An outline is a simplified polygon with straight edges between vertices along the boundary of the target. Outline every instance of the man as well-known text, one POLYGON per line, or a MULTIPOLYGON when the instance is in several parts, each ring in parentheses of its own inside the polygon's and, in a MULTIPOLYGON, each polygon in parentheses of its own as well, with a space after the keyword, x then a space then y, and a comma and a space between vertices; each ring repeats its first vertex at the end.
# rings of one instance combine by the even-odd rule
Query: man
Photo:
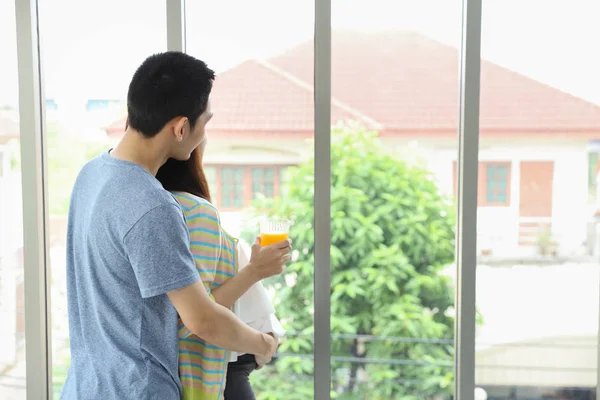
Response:
MULTIPOLYGON (((204 138, 206 125, 212 117, 208 100, 215 74, 203 62, 180 52, 168 52, 148 57, 134 75, 127 94, 128 128, 119 146, 84 165, 75 183, 70 206, 67 239, 67 284, 70 328, 71 366, 61 397, 65 400, 104 399, 108 400, 145 399, 175 400, 181 398, 181 385, 178 375, 177 319, 179 315, 189 330, 207 341, 230 350, 255 354, 269 359, 278 347, 275 339, 246 326, 228 310, 212 301, 200 281, 190 249, 188 232, 181 209, 176 201, 154 178, 158 170, 169 158, 185 160, 204 138)), ((281 261, 281 265, 288 261, 289 243, 284 249, 271 249, 273 258, 281 261)))

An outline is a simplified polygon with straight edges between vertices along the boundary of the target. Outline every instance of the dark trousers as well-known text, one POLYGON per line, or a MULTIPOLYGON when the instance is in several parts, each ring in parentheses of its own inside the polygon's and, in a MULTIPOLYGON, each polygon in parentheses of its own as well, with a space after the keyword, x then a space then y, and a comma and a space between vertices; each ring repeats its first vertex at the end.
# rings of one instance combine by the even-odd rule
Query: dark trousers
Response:
POLYGON ((254 355, 246 354, 240 356, 236 362, 230 362, 228 366, 224 396, 224 400, 254 400, 256 399, 249 380, 249 376, 257 367, 256 361, 254 355))

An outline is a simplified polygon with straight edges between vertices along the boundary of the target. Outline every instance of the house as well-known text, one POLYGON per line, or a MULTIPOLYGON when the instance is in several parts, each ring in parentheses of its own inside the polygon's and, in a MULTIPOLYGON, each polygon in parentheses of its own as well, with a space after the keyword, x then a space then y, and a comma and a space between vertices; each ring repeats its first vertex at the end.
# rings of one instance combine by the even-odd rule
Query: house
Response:
MULTIPOLYGON (((600 107, 487 61, 481 63, 480 154, 478 208, 480 250, 518 257, 537 253, 541 238, 557 243, 559 254, 569 255, 579 251, 587 238, 587 224, 595 210, 589 201, 588 146, 594 139, 600 139, 600 107)), ((393 151, 411 151, 423 157, 437 177, 441 190, 450 195, 456 190, 457 131, 459 122, 459 52, 456 48, 437 42, 419 34, 405 31, 374 33, 344 31, 334 33, 332 47, 332 122, 355 120, 370 128, 378 131, 387 148, 393 151)), ((310 140, 313 136, 313 42, 306 42, 266 61, 249 60, 221 74, 216 81, 211 104, 216 117, 210 124, 210 150, 206 156, 207 172, 218 206, 225 212, 238 212, 250 204, 256 194, 276 195, 280 193, 285 168, 300 162, 310 155, 310 140)), ((123 133, 124 119, 106 128, 109 137, 118 138, 123 133)))

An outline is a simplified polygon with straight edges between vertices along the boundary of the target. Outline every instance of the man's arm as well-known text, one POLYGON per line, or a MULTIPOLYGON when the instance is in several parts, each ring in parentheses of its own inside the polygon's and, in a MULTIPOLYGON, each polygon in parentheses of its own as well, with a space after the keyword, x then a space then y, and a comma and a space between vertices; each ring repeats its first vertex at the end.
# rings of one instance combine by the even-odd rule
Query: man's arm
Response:
POLYGON ((260 354, 269 354, 275 351, 276 345, 271 338, 247 326, 232 313, 211 300, 199 277, 190 247, 189 233, 180 207, 175 204, 162 204, 148 211, 130 228, 123 238, 124 248, 129 259, 139 287, 141 296, 147 298, 167 294, 185 324, 193 333, 218 346, 242 352, 256 352, 260 354))
POLYGON ((167 295, 178 312, 185 326, 195 335, 216 346, 243 353, 256 354, 263 357, 270 357, 275 353, 277 346, 277 341, 272 337, 247 326, 226 308, 212 301, 200 281, 184 288, 168 292, 167 295))

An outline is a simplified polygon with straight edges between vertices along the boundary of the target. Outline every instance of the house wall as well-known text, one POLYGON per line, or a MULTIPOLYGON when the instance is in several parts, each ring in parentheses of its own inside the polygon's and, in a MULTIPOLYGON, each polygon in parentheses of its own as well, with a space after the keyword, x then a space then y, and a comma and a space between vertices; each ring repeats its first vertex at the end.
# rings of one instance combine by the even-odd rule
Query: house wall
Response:
MULTIPOLYGON (((552 193, 552 231, 554 238, 559 244, 559 254, 570 255, 580 252, 586 239, 587 225, 592 213, 588 203, 587 164, 587 144, 584 140, 579 142, 554 140, 531 142, 524 141, 518 145, 513 142, 498 142, 482 141, 479 156, 480 162, 511 161, 511 198, 509 207, 478 207, 478 226, 480 245, 495 247, 493 252, 504 255, 530 255, 537 249, 518 246, 519 236, 519 202, 521 186, 520 162, 525 161, 554 161, 552 193)), ((430 165, 439 178, 443 189, 447 191, 453 184, 452 170, 449 166, 457 157, 455 149, 437 150, 437 159, 430 165)))
MULTIPOLYGON (((593 212, 588 204, 587 161, 587 141, 583 139, 537 139, 533 137, 515 140, 516 136, 509 140, 482 139, 480 143, 480 162, 510 162, 510 204, 506 206, 478 207, 479 248, 492 248, 494 254, 503 257, 533 256, 537 251, 536 246, 519 246, 519 223, 532 220, 520 218, 521 161, 553 161, 552 188, 552 213, 551 222, 553 237, 559 244, 559 255, 572 255, 580 253, 586 238, 588 222, 593 212)), ((216 134, 210 140, 205 162, 211 164, 233 164, 292 165, 303 161, 311 155, 311 141, 304 138, 266 141, 261 137, 251 137, 233 141, 220 139, 216 134)), ((452 197, 454 190, 453 164, 457 159, 457 139, 429 138, 425 137, 417 141, 409 138, 387 137, 383 139, 386 147, 391 149, 406 159, 424 159, 438 180, 438 185, 443 192, 452 197)), ((229 213, 223 217, 231 222, 231 229, 235 231, 234 223, 240 213, 229 213)))

